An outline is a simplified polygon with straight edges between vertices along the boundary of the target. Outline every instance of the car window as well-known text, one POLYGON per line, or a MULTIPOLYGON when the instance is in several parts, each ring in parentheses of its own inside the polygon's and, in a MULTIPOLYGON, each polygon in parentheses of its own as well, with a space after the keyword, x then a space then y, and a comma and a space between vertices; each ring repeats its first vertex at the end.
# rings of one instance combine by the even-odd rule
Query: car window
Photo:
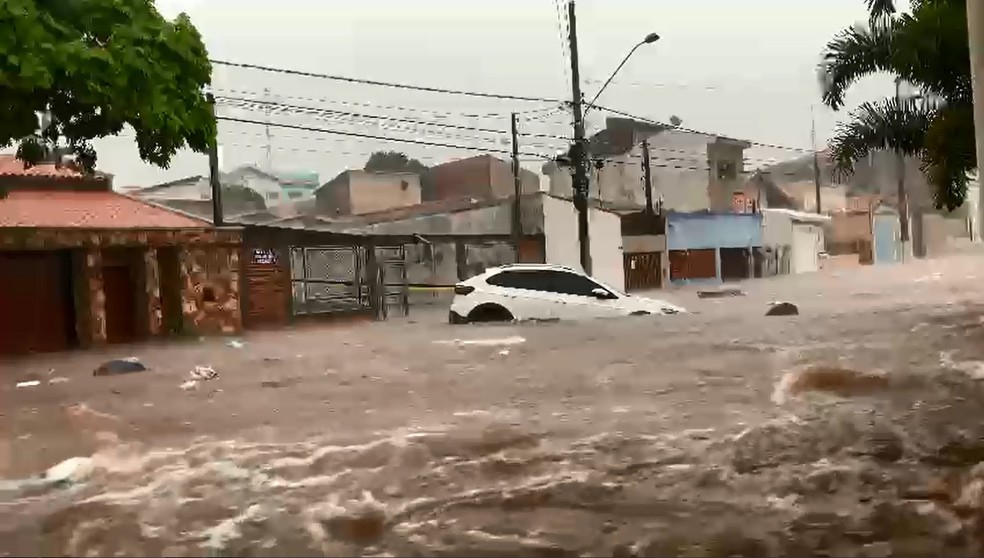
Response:
POLYGON ((504 271, 489 278, 485 281, 490 285, 508 288, 513 288, 537 291, 551 291, 549 279, 544 274, 545 272, 537 270, 516 270, 514 271, 504 271))
POLYGON ((591 297, 594 289, 601 288, 605 288, 584 276, 568 272, 550 271, 550 273, 551 291, 562 294, 591 297))

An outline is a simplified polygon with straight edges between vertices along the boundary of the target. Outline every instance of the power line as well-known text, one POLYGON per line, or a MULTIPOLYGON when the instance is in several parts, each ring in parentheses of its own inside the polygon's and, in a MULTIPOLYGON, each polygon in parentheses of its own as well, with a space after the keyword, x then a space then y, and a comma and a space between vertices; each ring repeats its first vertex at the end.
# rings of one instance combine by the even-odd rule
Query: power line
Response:
MULTIPOLYGON (((305 148, 284 147, 274 146, 273 149, 280 151, 285 151, 326 155, 372 156, 373 151, 342 151, 305 148)), ((663 163, 652 163, 653 168, 663 168, 704 172, 710 170, 710 168, 691 165, 686 165, 663 163)), ((230 143, 222 142, 223 146, 259 149, 266 149, 265 145, 245 143, 230 143)), ((446 159, 427 156, 418 156, 414 155, 413 158, 423 161, 442 162, 446 159)), ((535 157, 531 159, 520 159, 526 162, 543 162, 543 157, 535 157)), ((613 163, 622 164, 629 164, 623 161, 613 161, 613 163)))
MULTIPOLYGON (((213 64, 290 75, 377 86, 444 94, 529 102, 539 102, 559 104, 566 103, 560 99, 481 92, 422 86, 325 74, 245 63, 217 60, 209 60, 213 64)), ((669 125, 658 121, 599 105, 594 105, 595 108, 637 120, 665 126, 669 125)), ((808 153, 812 150, 773 144, 744 140, 755 146, 808 153)), ((720 134, 681 127, 673 127, 678 130, 695 134, 724 137, 720 134)))
MULTIPOLYGON (((259 100, 219 96, 216 100, 238 102, 240 105, 229 105, 250 110, 246 105, 268 107, 272 106, 281 109, 285 112, 300 115, 327 114, 367 119, 376 119, 400 123, 408 123, 418 125, 495 134, 506 137, 506 130, 457 125, 440 122, 431 122, 413 119, 341 111, 259 100)), ((437 133, 432 131, 422 131, 418 129, 408 130, 401 128, 387 128, 365 120, 366 123, 385 129, 426 133, 440 137, 456 139, 482 141, 488 143, 497 143, 494 139, 490 138, 437 133)), ((704 155, 703 151, 699 152, 659 147, 653 147, 649 149, 661 152, 685 155, 691 157, 704 155)), ((522 137, 571 141, 570 137, 557 135, 521 133, 522 137)), ((540 143, 527 143, 526 146, 561 151, 567 149, 569 145, 555 145, 540 143)), ((664 156, 663 159, 684 159, 679 157, 668 157, 664 156)))
MULTIPOLYGON (((327 116, 318 114, 311 114, 307 112, 288 112, 288 114, 294 114, 306 116, 311 116, 316 119, 336 124, 355 124, 372 127, 380 130, 398 132, 436 138, 480 142, 492 145, 502 144, 505 138, 501 136, 497 138, 457 134, 446 132, 442 130, 424 130, 414 127, 408 128, 399 124, 388 126, 385 121, 377 121, 369 119, 349 119, 331 118, 327 116)), ((566 147, 560 145, 529 142, 525 142, 525 146, 545 149, 556 152, 561 151, 566 147)), ((233 108, 248 110, 256 110, 237 105, 233 108)), ((486 149, 480 147, 474 149, 486 149)))
POLYGON ((528 102, 561 103, 559 99, 481 92, 424 86, 348 77, 344 76, 318 73, 252 64, 218 60, 209 60, 212 64, 244 69, 249 69, 267 72, 359 84, 443 94, 528 102))
MULTIPOLYGON (((718 137, 728 137, 721 134, 676 126, 655 120, 599 105, 593 105, 593 108, 601 110, 643 122, 666 127, 675 130, 694 134, 718 137)), ((799 152, 804 153, 812 153, 812 150, 808 149, 752 141, 750 140, 739 140, 745 141, 754 146, 799 152)))
MULTIPOLYGON (((278 123, 270 123, 269 126, 280 128, 337 135, 375 140, 445 148, 475 151, 492 152, 502 154, 511 154, 510 150, 482 148, 478 147, 410 139, 404 138, 397 138, 354 132, 278 123)), ((221 116, 217 116, 216 120, 264 126, 268 124, 262 121, 221 116)), ((550 157, 539 153, 521 152, 521 155, 538 157, 549 159, 550 157)))
MULTIPOLYGON (((277 98, 319 103, 336 104, 344 106, 355 106, 389 110, 396 110, 429 114, 435 117, 460 117, 472 119, 490 119, 509 118, 511 113, 501 113, 497 112, 487 113, 473 113, 440 111, 415 107, 409 107, 398 105, 389 105, 376 103, 355 101, 346 101, 321 97, 278 94, 270 95, 277 98)), ((260 92, 248 90, 221 88, 213 88, 214 93, 229 93, 239 95, 260 95, 260 92)), ((540 109, 533 109, 525 112, 530 113, 545 111, 555 111, 563 107, 545 107, 540 109)))
MULTIPOLYGON (((497 134, 504 136, 509 134, 507 130, 450 124, 451 123, 431 122, 413 119, 361 113, 341 111, 281 103, 277 102, 233 97, 217 96, 216 100, 225 100, 241 102, 247 104, 286 109, 290 111, 313 112, 332 114, 362 118, 374 119, 415 124, 460 130, 497 134)), ((558 139, 570 141, 568 137, 556 135, 538 134, 521 134, 526 137, 549 139, 558 139)))
MULTIPOLYGON (((696 90, 696 89, 716 92, 722 89, 718 86, 710 85, 701 85, 681 83, 679 84, 652 82, 630 82, 614 80, 610 84, 632 87, 672 88, 696 90)), ((584 82, 594 84, 603 84, 606 80, 594 79, 586 79, 584 82)))

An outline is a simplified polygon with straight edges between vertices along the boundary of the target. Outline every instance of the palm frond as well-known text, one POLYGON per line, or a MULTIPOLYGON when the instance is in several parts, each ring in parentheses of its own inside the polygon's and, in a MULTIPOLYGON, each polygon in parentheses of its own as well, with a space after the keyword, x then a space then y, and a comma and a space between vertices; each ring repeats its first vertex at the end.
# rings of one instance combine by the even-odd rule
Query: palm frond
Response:
POLYGON ((842 108, 847 90, 859 79, 876 73, 887 72, 951 102, 961 102, 972 98, 966 14, 966 0, 920 0, 913 3, 914 8, 912 13, 872 20, 867 26, 857 25, 838 33, 826 46, 823 52, 820 73, 823 103, 835 110, 842 108))
POLYGON ((941 106, 927 129, 922 156, 922 169, 934 191, 934 205, 938 208, 947 208, 950 212, 961 206, 965 199, 969 174, 977 167, 976 155, 975 132, 973 121, 973 104, 941 106))
POLYGON ((890 17, 896 13, 896 9, 894 0, 866 0, 867 7, 870 19, 873 21, 881 18, 890 17))
POLYGON ((900 77, 953 103, 961 104, 972 99, 972 91, 966 5, 966 0, 923 0, 915 5, 912 13, 898 17, 894 37, 893 65, 900 77))
POLYGON ((840 32, 827 45, 823 54, 820 69, 823 102, 833 110, 838 110, 843 107, 847 90, 859 79, 878 72, 894 72, 893 47, 895 28, 894 21, 866 26, 857 25, 840 32))
POLYGON ((878 103, 865 103, 852 113, 850 121, 839 124, 829 145, 836 173, 842 177, 852 175, 855 163, 873 151, 882 150, 894 150, 910 156, 921 154, 929 127, 936 113, 936 107, 922 105, 913 100, 887 99, 878 103))

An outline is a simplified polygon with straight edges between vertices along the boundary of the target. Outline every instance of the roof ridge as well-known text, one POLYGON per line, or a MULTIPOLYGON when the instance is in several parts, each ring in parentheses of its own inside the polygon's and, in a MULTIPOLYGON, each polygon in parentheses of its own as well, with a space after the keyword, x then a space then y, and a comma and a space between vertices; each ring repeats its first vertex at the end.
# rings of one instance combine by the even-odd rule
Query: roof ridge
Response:
POLYGON ((214 223, 197 215, 174 208, 145 199, 136 197, 113 190, 110 193, 133 201, 147 206, 159 209, 198 221, 209 227, 213 227, 214 223))

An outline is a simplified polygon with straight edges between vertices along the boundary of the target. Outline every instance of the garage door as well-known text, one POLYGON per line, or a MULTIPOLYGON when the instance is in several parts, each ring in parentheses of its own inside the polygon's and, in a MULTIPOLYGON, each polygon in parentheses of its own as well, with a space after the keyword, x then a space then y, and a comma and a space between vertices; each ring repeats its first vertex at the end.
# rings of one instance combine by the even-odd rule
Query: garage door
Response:
POLYGON ((74 338, 74 319, 71 307, 73 301, 70 282, 71 261, 69 252, 0 252, 0 354, 10 355, 63 350, 69 348, 74 338))
POLYGON ((712 279, 717 277, 716 251, 712 249, 696 249, 692 250, 678 250, 670 251, 669 257, 670 261, 670 280, 705 279, 712 279))

